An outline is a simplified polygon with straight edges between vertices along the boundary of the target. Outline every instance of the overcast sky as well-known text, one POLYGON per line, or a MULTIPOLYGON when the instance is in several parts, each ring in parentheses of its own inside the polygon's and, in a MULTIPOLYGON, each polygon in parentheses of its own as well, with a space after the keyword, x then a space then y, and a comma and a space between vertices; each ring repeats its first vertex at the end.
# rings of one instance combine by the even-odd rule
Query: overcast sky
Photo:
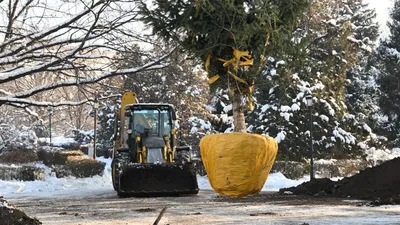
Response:
POLYGON ((388 29, 386 25, 386 23, 389 17, 389 8, 392 8, 394 0, 365 0, 366 4, 367 2, 371 7, 376 9, 377 13, 377 17, 379 24, 380 22, 381 30, 383 35, 386 36, 388 35, 388 29))

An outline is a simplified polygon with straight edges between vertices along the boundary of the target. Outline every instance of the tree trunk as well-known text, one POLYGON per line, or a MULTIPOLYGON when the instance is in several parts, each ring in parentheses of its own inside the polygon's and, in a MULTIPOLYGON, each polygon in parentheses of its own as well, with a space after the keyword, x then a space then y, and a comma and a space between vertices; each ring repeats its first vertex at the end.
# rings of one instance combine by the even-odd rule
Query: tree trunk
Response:
POLYGON ((235 92, 232 97, 231 95, 232 103, 233 116, 234 124, 234 132, 242 132, 246 133, 246 128, 244 112, 245 107, 242 103, 242 94, 235 92))

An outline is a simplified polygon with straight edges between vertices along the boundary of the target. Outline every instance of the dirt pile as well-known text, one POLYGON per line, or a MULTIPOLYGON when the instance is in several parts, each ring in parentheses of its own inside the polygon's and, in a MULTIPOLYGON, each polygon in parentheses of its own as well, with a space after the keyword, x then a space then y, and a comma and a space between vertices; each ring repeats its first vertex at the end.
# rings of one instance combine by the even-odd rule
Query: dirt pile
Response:
POLYGON ((8 202, 1 196, 0 197, 0 224, 5 225, 41 225, 42 223, 38 220, 35 218, 32 219, 23 212, 19 210, 14 207, 9 206, 8 202))
POLYGON ((312 181, 303 183, 296 187, 286 188, 280 190, 281 195, 282 194, 288 191, 298 195, 313 195, 317 196, 326 195, 330 195, 338 197, 349 197, 357 199, 370 200, 374 201, 377 204, 400 204, 400 158, 396 158, 373 168, 368 168, 353 176, 335 182, 326 178, 322 179, 316 179, 312 181))

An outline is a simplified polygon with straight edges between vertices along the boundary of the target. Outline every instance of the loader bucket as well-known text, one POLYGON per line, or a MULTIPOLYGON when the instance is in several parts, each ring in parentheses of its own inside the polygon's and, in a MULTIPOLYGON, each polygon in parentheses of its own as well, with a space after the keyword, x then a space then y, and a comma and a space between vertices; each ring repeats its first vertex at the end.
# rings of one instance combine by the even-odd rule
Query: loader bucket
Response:
POLYGON ((199 190, 198 187, 196 174, 192 163, 181 164, 173 163, 164 163, 162 164, 131 164, 121 167, 121 171, 119 177, 119 192, 127 195, 136 196, 160 196, 186 194, 197 194, 199 190))

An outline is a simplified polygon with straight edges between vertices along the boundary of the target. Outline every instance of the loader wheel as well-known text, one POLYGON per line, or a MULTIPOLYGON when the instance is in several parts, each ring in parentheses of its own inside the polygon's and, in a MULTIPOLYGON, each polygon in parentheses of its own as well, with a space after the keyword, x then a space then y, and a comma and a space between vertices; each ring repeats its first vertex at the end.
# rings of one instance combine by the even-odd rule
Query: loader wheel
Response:
POLYGON ((176 153, 176 161, 180 163, 187 163, 191 161, 190 152, 185 150, 181 150, 176 153))
POLYGON ((112 182, 114 190, 117 191, 119 188, 118 182, 116 181, 118 181, 116 169, 115 161, 113 160, 111 165, 112 171, 112 182))
POLYGON ((129 194, 122 192, 117 192, 118 197, 123 198, 129 197, 129 194))
POLYGON ((119 188, 118 181, 117 183, 117 178, 114 176, 116 176, 115 167, 112 167, 112 181, 114 190, 117 191, 119 188))

